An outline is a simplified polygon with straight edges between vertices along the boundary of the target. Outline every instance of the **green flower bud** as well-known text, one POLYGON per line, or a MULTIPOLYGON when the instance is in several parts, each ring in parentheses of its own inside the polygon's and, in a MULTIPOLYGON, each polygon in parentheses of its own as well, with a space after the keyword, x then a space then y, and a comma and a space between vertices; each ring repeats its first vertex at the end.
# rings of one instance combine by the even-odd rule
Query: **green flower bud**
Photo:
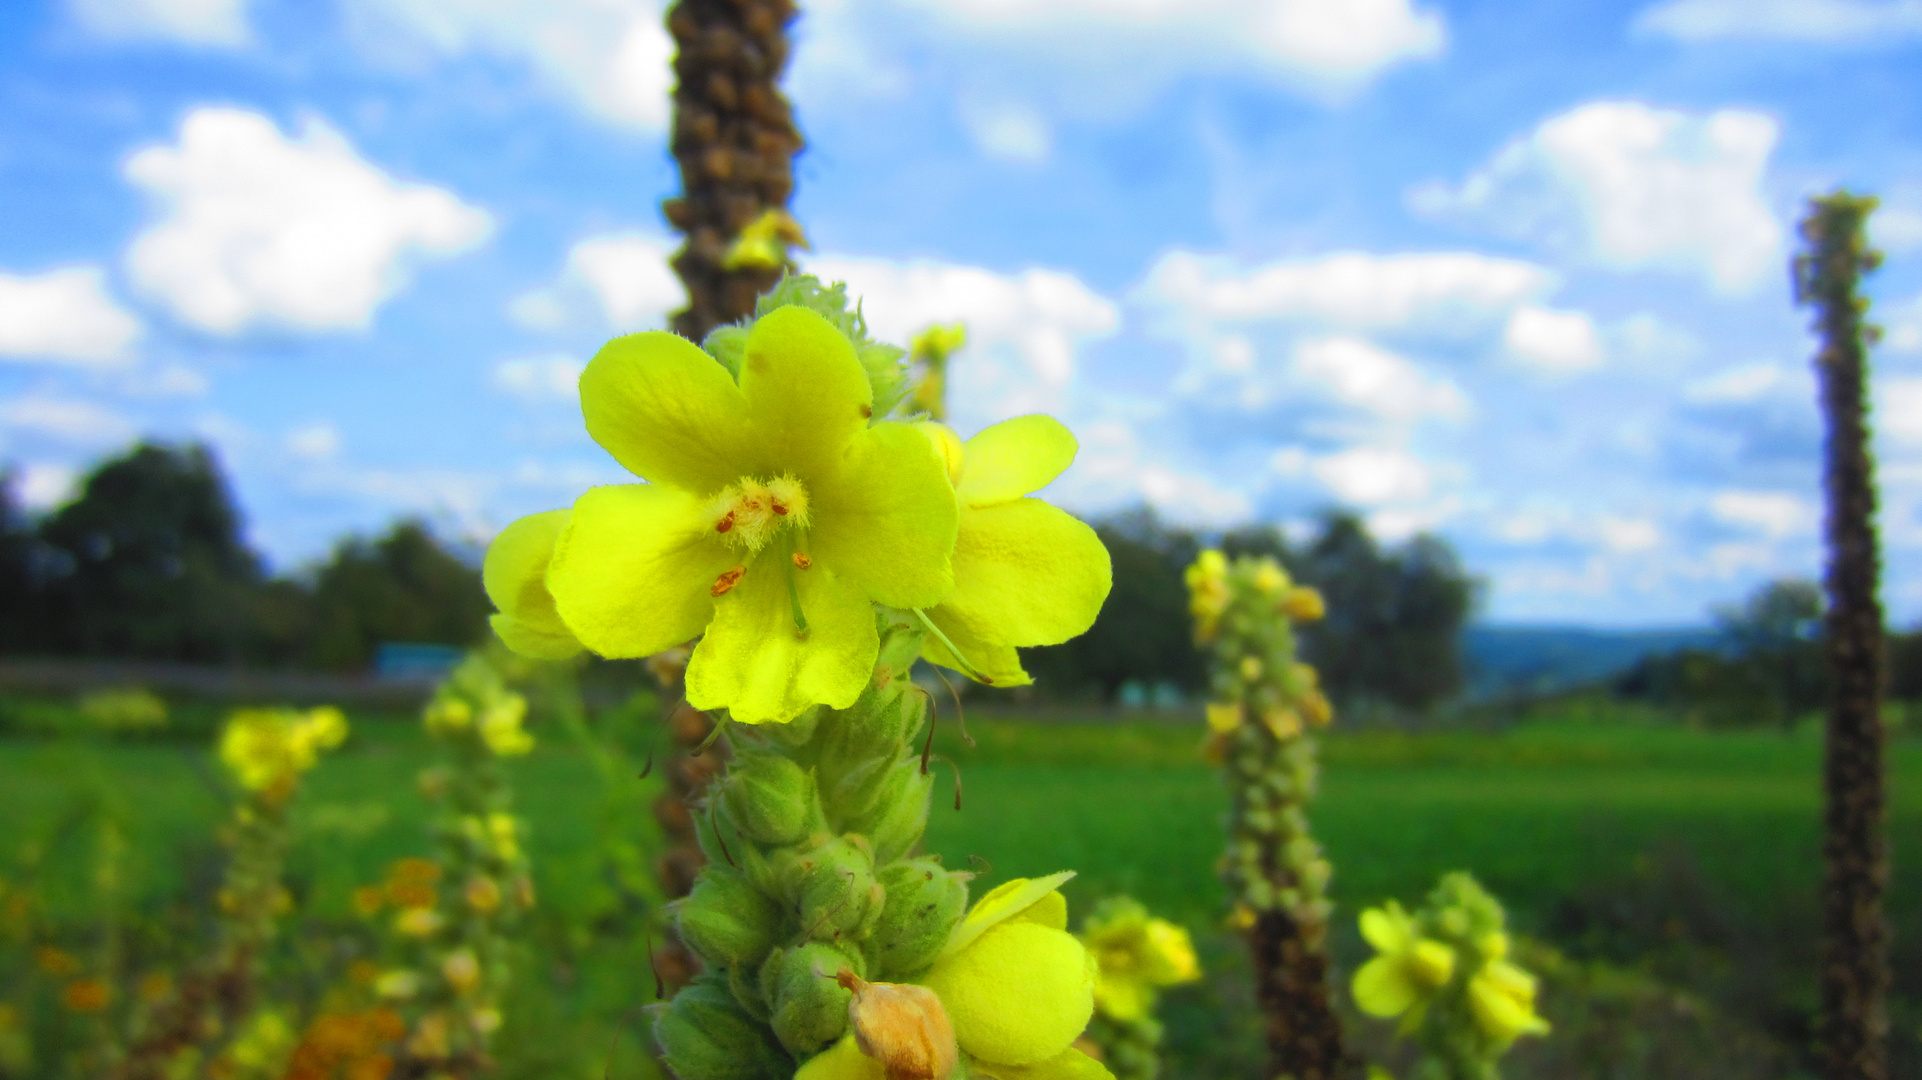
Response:
POLYGON ((655 1020, 654 1035, 664 1063, 679 1080, 781 1080, 792 1075, 795 1065, 790 1055, 768 1038, 767 1029, 742 1010, 721 977, 706 972, 681 990, 655 1020))
POLYGON ((831 839, 802 856, 797 864, 800 876, 799 897, 803 932, 822 941, 861 935, 879 914, 884 898, 876 880, 873 860, 865 839, 858 837, 831 839))
POLYGON ((816 819, 815 784, 812 774, 787 757, 770 753, 742 754, 730 769, 722 796, 724 810, 743 835, 766 846, 788 844, 803 839, 816 819))
POLYGON ((740 876, 710 867, 696 882, 689 896, 677 904, 676 923, 682 940, 712 966, 757 965, 772 946, 780 926, 781 912, 773 901, 740 876))
POLYGON ((876 862, 885 865, 903 857, 919 842, 925 830, 934 780, 932 774, 923 775, 916 760, 899 761, 890 772, 872 816, 847 822, 847 830, 865 835, 871 843, 876 862))
MULTIPOLYGON (((813 942, 796 947, 775 949, 762 966, 759 981, 762 997, 771 1004, 769 1023, 781 1044, 797 1057, 812 1054, 840 1039, 847 1029, 850 992, 837 984, 835 977, 844 968, 865 977, 865 964, 859 952, 847 952, 823 942, 813 942)), ((684 1076, 682 1080, 706 1080, 684 1076)))
POLYGON ((968 893, 966 875, 945 871, 937 860, 924 858, 893 863, 882 870, 878 878, 885 892, 885 904, 868 946, 880 980, 901 982, 931 965, 965 911, 968 893))

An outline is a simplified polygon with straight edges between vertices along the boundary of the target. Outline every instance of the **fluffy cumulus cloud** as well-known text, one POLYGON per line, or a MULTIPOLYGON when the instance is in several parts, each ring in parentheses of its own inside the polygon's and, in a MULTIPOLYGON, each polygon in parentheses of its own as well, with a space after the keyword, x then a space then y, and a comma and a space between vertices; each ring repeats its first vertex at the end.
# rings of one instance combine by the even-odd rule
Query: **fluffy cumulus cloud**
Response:
POLYGON ((99 448, 125 442, 134 436, 136 429, 130 420, 116 411, 85 399, 38 393, 0 402, 0 430, 39 437, 62 445, 86 448, 99 448))
POLYGON ((1709 510, 1714 518, 1724 523, 1773 539, 1777 539, 1814 532, 1819 520, 1819 511, 1811 499, 1790 492, 1729 489, 1716 492, 1709 501, 1709 510))
POLYGON ((131 360, 131 347, 141 335, 141 324, 107 294, 101 269, 93 266, 76 266, 28 276, 0 273, 0 357, 91 366, 115 366, 131 360))
POLYGON ((235 47, 248 44, 252 37, 246 14, 246 0, 68 0, 74 20, 87 30, 103 37, 165 40, 197 46, 235 47))
POLYGON ((1348 336, 1309 340, 1298 345, 1295 356, 1295 373, 1330 390, 1336 398, 1395 425, 1409 425, 1430 417, 1459 421, 1469 413, 1469 402, 1453 383, 1427 376, 1412 361, 1361 339, 1348 336))
POLYGON ((589 309, 611 329, 624 332, 661 328, 667 314, 687 304, 685 287, 668 263, 676 243, 660 235, 633 231, 585 238, 570 249, 565 270, 553 284, 517 296, 509 306, 510 316, 527 327, 556 332, 576 323, 589 309))
POLYGON ((531 401, 574 400, 578 394, 578 382, 585 365, 573 356, 559 353, 505 359, 493 368, 492 381, 497 388, 515 397, 531 401))
POLYGON ((1562 311, 1529 305, 1517 308, 1511 315, 1503 334, 1503 345, 1510 356, 1526 365, 1550 371, 1571 372, 1595 367, 1604 360, 1600 337, 1592 320, 1585 312, 1562 311))
POLYGON ((1634 26, 1641 33, 1689 42, 1736 40, 1836 44, 1873 42, 1922 35, 1922 3, 1917 0, 1670 0, 1642 11, 1634 26))
POLYGON ((233 334, 263 323, 314 331, 365 327, 379 306, 406 285, 411 268, 423 258, 461 253, 486 240, 492 229, 491 217, 443 189, 398 181, 362 159, 344 137, 320 119, 309 117, 296 137, 288 138, 265 115, 233 108, 200 108, 186 117, 176 143, 140 149, 125 162, 124 176, 152 199, 158 218, 135 238, 126 255, 127 272, 141 292, 164 304, 185 322, 214 333, 233 334))
POLYGON ((1063 412, 1082 346, 1116 332, 1121 323, 1120 307, 1068 273, 1036 268, 1005 275, 979 267, 924 260, 899 261, 845 256, 825 256, 808 260, 804 269, 826 280, 847 282, 851 294, 862 299, 875 337, 905 345, 918 332, 935 323, 966 322, 970 339, 965 363, 958 363, 951 390, 955 412, 965 421, 985 423, 1036 411, 1063 412))
POLYGON ((1245 267, 1225 259, 1176 250, 1159 258, 1131 299, 1184 325, 1230 322, 1305 321, 1388 329, 1434 329, 1484 323, 1548 287, 1553 279, 1544 269, 1529 263, 1465 252, 1390 254, 1350 252, 1245 267))
POLYGON ((557 92, 595 116, 612 124, 651 131, 662 130, 668 120, 673 44, 663 24, 662 4, 647 0, 435 0, 350 0, 349 12, 362 40, 376 49, 391 49, 398 40, 412 43, 444 58, 477 54, 525 62, 557 92))
POLYGON ((1593 102, 1546 120, 1533 131, 1506 146, 1459 185, 1429 183, 1411 191, 1411 205, 1425 214, 1474 222, 1500 232, 1539 240, 1620 269, 1663 267, 1701 274, 1720 291, 1743 291, 1779 268, 1783 231, 1766 202, 1761 186, 1780 131, 1777 121, 1764 114, 1732 109, 1700 114, 1660 109, 1632 101, 1593 102))
POLYGON ((315 421, 290 429, 283 438, 283 444, 288 453, 296 458, 308 461, 325 461, 338 456, 342 446, 342 437, 337 427, 329 421, 315 421))

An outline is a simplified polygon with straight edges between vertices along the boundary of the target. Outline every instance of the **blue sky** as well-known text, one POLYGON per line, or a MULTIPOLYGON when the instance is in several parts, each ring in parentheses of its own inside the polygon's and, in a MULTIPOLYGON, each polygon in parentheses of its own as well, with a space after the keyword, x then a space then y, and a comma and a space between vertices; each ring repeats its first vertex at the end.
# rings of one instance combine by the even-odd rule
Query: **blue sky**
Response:
MULTIPOLYGON (((1792 306, 1784 270, 1802 200, 1840 183, 1884 196, 1874 235, 1889 260, 1870 288, 1888 336, 1874 360, 1889 606, 1901 622, 1922 610, 1922 0, 1653 0, 1583 4, 1398 0, 827 0, 804 11, 788 86, 810 147, 797 162, 796 214, 816 242, 805 268, 851 282, 880 333, 900 339, 934 320, 966 319, 973 335, 954 376, 958 428, 1046 409, 1077 431, 1083 452, 1050 496, 1087 514, 1148 502, 1174 520, 1211 527, 1260 518, 1300 530, 1324 507, 1350 505, 1389 538, 1428 528, 1448 538, 1489 585, 1484 616, 1497 621, 1643 625, 1691 622, 1770 577, 1819 571, 1818 441, 1805 314, 1792 306)), ((339 535, 419 513, 451 535, 482 540, 507 521, 623 477, 581 430, 572 376, 612 333, 655 327, 681 301, 657 204, 678 186, 664 142, 670 53, 656 5, 636 0, 27 0, 0 6, 0 448, 31 506, 56 506, 88 463, 143 434, 210 441, 233 474, 254 541, 282 568, 317 559, 339 535)))

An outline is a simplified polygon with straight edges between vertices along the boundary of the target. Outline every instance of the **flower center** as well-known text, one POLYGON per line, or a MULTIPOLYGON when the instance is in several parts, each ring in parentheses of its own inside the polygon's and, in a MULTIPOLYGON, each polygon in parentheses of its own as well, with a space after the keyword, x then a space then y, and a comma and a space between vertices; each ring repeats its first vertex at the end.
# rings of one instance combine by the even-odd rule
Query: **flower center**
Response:
POLYGON ((809 502, 805 487, 789 473, 766 480, 744 477, 715 495, 711 508, 715 532, 722 535, 730 545, 758 553, 786 529, 805 530, 808 524, 809 502))

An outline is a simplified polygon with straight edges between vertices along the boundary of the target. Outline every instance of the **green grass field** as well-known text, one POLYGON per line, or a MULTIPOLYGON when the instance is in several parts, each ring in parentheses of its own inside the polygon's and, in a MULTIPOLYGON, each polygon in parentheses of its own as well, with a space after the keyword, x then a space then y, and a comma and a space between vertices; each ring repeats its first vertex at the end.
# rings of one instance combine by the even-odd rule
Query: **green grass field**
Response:
MULTIPOLYGON (((1736 998, 1727 1007, 1759 1014, 1808 1006, 1818 880, 1819 742, 1810 734, 1726 733, 1562 720, 1527 723, 1501 734, 1337 734, 1325 739, 1324 785, 1312 819, 1337 869, 1335 950, 1347 969, 1364 954, 1352 923, 1360 907, 1391 896, 1415 901, 1445 869, 1469 868, 1509 904, 1515 925, 1565 947, 1736 998), (1745 1001, 1768 982, 1766 1007, 1745 1001)), ((927 845, 955 866, 974 865, 991 882, 1072 867, 1081 873, 1068 890, 1073 907, 1126 891, 1197 931, 1206 957, 1227 974, 1170 1000, 1176 1077, 1239 1070, 1252 1050, 1213 865, 1221 844, 1222 793, 1193 727, 1147 722, 1030 723, 976 720, 970 749, 944 723, 936 749, 959 764, 965 799, 954 811, 944 763, 927 845)), ((610 796, 584 755, 557 732, 543 732, 543 747, 512 766, 519 805, 529 821, 544 919, 539 955, 529 956, 523 1014, 506 1033, 508 1074, 602 1076, 610 1038, 652 994, 642 948, 593 947, 585 925, 608 905, 595 824, 610 796)), ((135 906, 151 906, 205 881, 218 856, 212 832, 224 809, 204 747, 160 741, 99 744, 13 738, 0 743, 0 815, 9 848, 51 834, 79 799, 97 798, 118 809, 127 827, 126 891, 135 906)), ((290 869, 307 918, 345 920, 350 889, 375 879, 391 858, 426 851, 425 804, 413 786, 429 751, 410 723, 362 718, 354 740, 309 777, 290 869)), ((1899 993, 1921 998, 1922 871, 1922 743, 1896 741, 1890 763, 1896 875, 1890 906, 1900 948, 1899 993)), ((49 903, 83 908, 88 878, 80 866, 52 879, 49 903)), ((640 808, 655 781, 632 780, 613 798, 640 808)), ((637 1075, 632 1039, 614 1055, 614 1075, 637 1075)), ((652 823, 637 809, 634 828, 645 835, 652 823)))

